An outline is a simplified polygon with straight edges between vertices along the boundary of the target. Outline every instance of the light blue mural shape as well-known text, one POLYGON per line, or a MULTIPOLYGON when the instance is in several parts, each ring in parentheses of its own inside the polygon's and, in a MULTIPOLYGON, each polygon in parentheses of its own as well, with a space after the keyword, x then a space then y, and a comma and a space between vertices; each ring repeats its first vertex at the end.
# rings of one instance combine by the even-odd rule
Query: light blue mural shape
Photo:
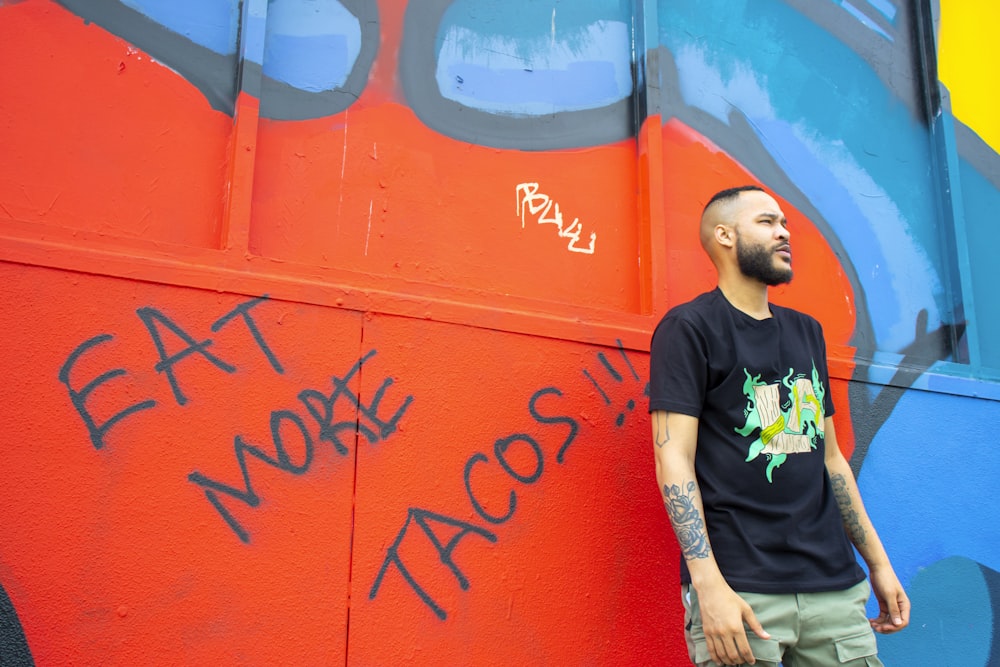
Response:
POLYGON ((494 113, 528 116, 600 108, 628 98, 633 90, 631 67, 631 8, 629 3, 616 0, 582 0, 535 3, 487 3, 459 0, 446 9, 438 30, 436 80, 442 96, 471 108, 494 113))
POLYGON ((362 30, 358 18, 335 0, 270 0, 268 4, 263 70, 265 75, 305 91, 316 92, 336 89, 345 83, 361 51, 362 30))
POLYGON ((238 0, 173 0, 166 2, 159 0, 121 0, 122 4, 142 14, 154 22, 220 55, 233 55, 236 51, 240 17, 240 4, 238 0))
MULTIPOLYGON (((336 0, 244 0, 250 3, 243 32, 246 36, 265 34, 264 47, 243 49, 248 60, 262 66, 264 75, 303 91, 318 92, 333 90, 344 85, 361 51, 362 30, 357 17, 336 0)), ((235 55, 240 27, 240 2, 236 0, 175 0, 169 3, 152 0, 122 0, 122 4, 144 15, 152 21, 200 46, 222 55, 235 55)))

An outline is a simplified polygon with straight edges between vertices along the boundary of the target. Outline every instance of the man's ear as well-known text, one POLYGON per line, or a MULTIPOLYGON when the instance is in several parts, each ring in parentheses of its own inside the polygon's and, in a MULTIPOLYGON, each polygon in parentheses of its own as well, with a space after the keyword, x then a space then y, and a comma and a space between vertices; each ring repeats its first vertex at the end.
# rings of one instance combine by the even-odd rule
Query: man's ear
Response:
POLYGON ((714 236, 717 243, 723 247, 730 248, 734 246, 735 244, 736 233, 734 228, 730 226, 722 224, 717 224, 714 228, 714 236))

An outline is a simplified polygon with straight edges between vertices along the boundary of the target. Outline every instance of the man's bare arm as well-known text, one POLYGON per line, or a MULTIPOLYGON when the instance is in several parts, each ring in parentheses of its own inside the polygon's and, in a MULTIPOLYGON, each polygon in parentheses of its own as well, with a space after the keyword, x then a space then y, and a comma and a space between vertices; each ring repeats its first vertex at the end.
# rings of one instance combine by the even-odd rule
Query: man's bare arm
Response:
POLYGON ((895 632, 904 628, 909 622, 910 602, 895 573, 882 543, 865 509, 856 481, 848 463, 840 451, 832 418, 825 419, 825 461, 834 493, 848 536, 868 565, 871 584, 880 608, 879 618, 869 620, 874 630, 884 634, 895 632))
MULTIPOLYGON (((711 549, 702 515, 703 511, 697 484, 694 477, 693 454, 689 466, 685 458, 681 440, 675 440, 671 445, 670 422, 682 419, 682 415, 674 416, 672 420, 668 420, 668 413, 660 410, 652 414, 654 443, 661 450, 669 445, 674 450, 656 453, 657 476, 666 509, 683 555, 686 560, 711 558, 711 549), (679 483, 665 483, 665 463, 671 464, 671 471, 678 471, 682 474, 679 483), (691 472, 689 476, 682 473, 691 472), (679 458, 674 454, 682 454, 679 458)), ((689 434, 682 432, 682 437, 690 438, 689 434)), ((697 426, 695 421, 695 436, 697 426)))
POLYGON ((695 455, 697 444, 698 419, 690 416, 655 410, 651 415, 657 480, 666 509, 691 575, 692 582, 699 599, 703 626, 711 659, 717 663, 730 664, 745 662, 753 664, 755 660, 746 638, 745 623, 762 638, 769 638, 747 603, 734 592, 723 577, 713 555, 704 520, 704 510, 695 473, 695 455))

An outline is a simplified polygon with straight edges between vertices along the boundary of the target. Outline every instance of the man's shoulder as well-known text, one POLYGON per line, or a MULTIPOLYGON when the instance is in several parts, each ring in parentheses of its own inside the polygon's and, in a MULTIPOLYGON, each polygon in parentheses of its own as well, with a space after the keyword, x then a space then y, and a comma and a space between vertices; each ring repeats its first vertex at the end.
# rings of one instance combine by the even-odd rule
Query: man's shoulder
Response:
POLYGON ((674 306, 666 312, 662 320, 673 319, 689 320, 696 319, 702 319, 712 314, 719 304, 719 299, 722 295, 717 288, 716 289, 703 293, 688 301, 674 306))
POLYGON ((710 313, 712 312, 715 299, 714 294, 719 290, 714 290, 697 296, 689 301, 676 305, 666 312, 654 328, 650 343, 651 351, 657 347, 655 341, 673 337, 679 332, 701 332, 699 336, 712 329, 710 313))
POLYGON ((678 337, 703 341, 719 329, 716 325, 719 319, 718 300, 722 295, 717 289, 702 294, 686 302, 672 307, 660 320, 654 329, 651 339, 651 351, 664 346, 669 340, 676 341, 678 337))

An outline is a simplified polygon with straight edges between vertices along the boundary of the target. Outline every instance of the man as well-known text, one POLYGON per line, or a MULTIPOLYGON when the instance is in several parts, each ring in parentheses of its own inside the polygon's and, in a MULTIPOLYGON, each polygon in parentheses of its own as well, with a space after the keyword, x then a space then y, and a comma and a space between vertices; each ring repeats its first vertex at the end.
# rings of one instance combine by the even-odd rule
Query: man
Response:
POLYGON ((834 665, 881 665, 873 632, 893 633, 908 625, 910 604, 862 503, 854 477, 837 444, 822 328, 811 316, 768 303, 768 287, 792 280, 792 252, 786 219, 777 201, 757 186, 743 186, 718 192, 706 205, 701 220, 700 241, 718 271, 718 288, 670 310, 657 327, 651 343, 650 402, 657 479, 682 552, 681 573, 686 635, 691 661, 700 667, 713 664, 735 665, 752 664, 815 667, 834 665), (879 603, 880 616, 868 621, 864 606, 872 589, 879 603), (856 560, 851 542, 868 564, 870 585, 856 560))

